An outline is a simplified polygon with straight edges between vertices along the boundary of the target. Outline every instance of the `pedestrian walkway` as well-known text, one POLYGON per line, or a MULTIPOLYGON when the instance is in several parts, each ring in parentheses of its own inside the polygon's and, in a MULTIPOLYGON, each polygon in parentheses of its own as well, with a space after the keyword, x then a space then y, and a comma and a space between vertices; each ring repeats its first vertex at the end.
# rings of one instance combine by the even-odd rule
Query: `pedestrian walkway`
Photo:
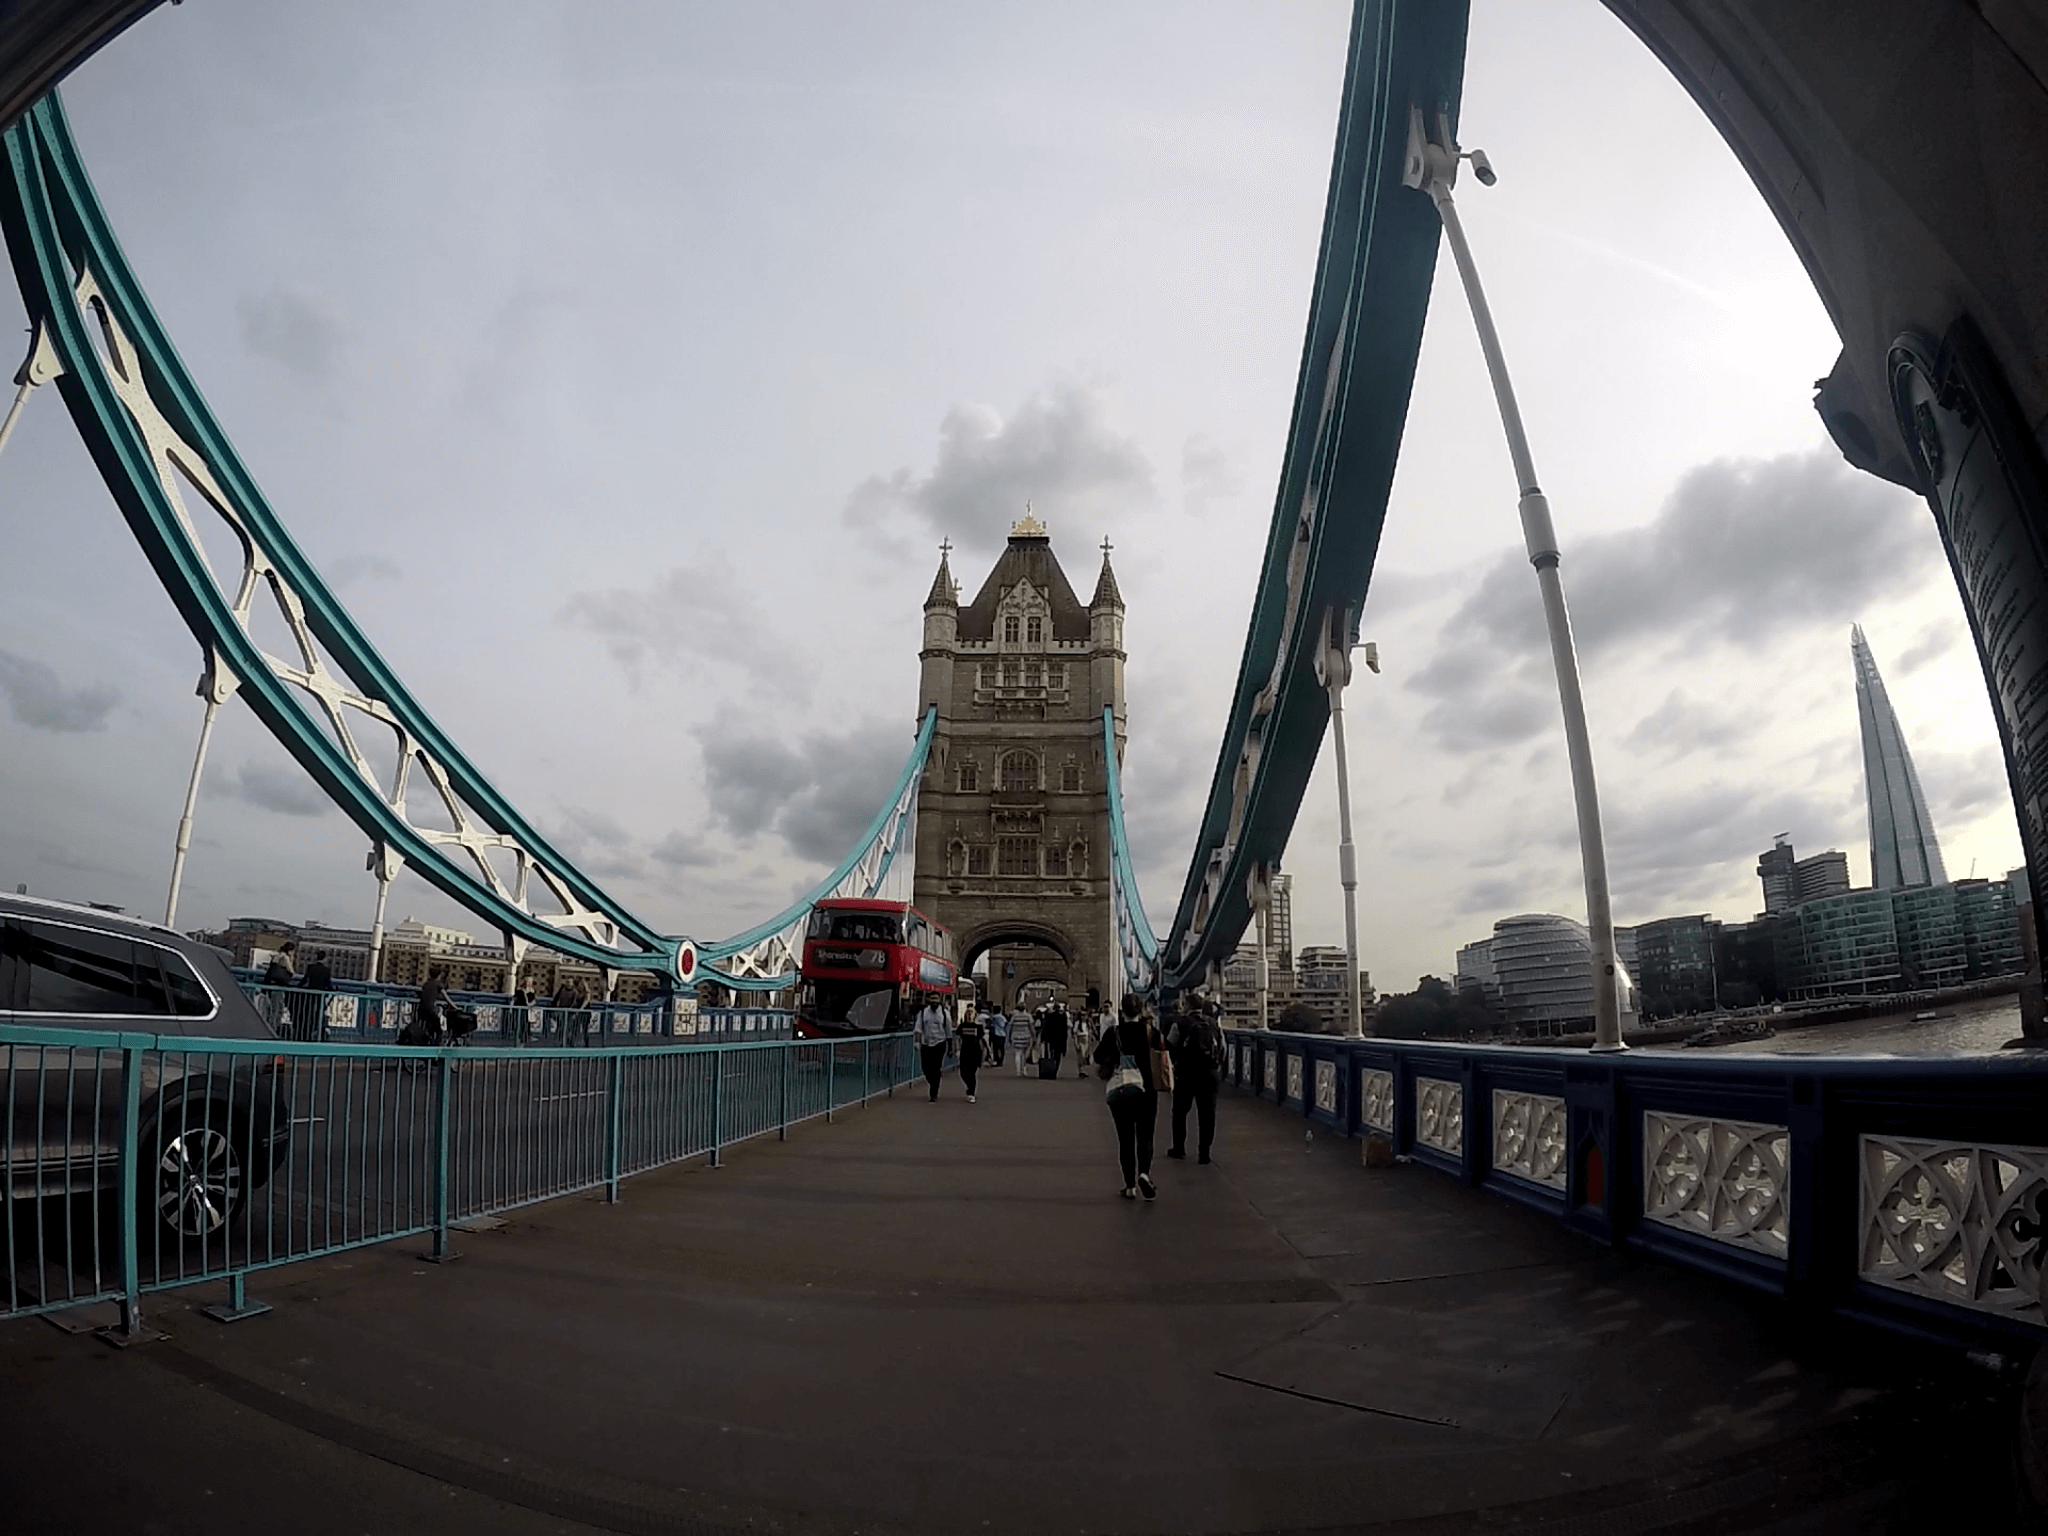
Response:
POLYGON ((1215 1167, 1159 1160, 1156 1203, 1122 1201, 1099 1083, 986 1073, 973 1106, 950 1077, 936 1106, 918 1086, 792 1135, 628 1182, 622 1205, 564 1199, 462 1239, 459 1263, 421 1263, 416 1239, 255 1276, 267 1316, 224 1327, 198 1313, 214 1292, 162 1297, 149 1317, 167 1339, 121 1352, 33 1319, 0 1326, 0 1471, 11 1533, 95 1530, 377 1532, 1035 1532, 1885 1530, 1920 1498, 1950 1497, 2003 1475, 1987 1378, 1939 1373, 1883 1337, 1787 1338, 1771 1306, 1707 1279, 1587 1245, 1547 1220, 1418 1168, 1362 1169, 1356 1144, 1309 1136, 1300 1120, 1225 1093, 1215 1167))

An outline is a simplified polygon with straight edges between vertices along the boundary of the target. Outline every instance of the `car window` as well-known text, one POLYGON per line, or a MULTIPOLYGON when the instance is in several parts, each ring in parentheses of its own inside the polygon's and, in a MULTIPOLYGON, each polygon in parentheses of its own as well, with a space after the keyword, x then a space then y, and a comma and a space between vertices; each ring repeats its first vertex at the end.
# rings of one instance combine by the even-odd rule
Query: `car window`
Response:
POLYGON ((215 1007, 214 999, 183 957, 170 951, 141 946, 139 958, 145 958, 153 953, 161 969, 172 1012, 181 1017, 203 1017, 212 1013, 215 1007))
POLYGON ((124 937, 92 930, 26 920, 18 925, 16 958, 27 974, 22 1009, 32 1013, 140 1016, 161 1016, 171 1012, 163 978, 154 961, 154 950, 145 948, 139 966, 136 944, 124 937))

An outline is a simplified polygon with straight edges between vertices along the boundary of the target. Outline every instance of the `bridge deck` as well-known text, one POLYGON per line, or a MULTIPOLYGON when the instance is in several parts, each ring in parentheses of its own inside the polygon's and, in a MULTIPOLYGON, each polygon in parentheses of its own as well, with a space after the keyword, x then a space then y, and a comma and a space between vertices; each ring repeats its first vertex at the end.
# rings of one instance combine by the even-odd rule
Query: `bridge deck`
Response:
POLYGON ((462 1262, 436 1268, 403 1242, 256 1277, 269 1316, 225 1328, 198 1314, 215 1294, 158 1298, 151 1319, 169 1338, 119 1354, 33 1319, 0 1327, 0 1479, 14 1530, 273 1528, 281 1512, 304 1531, 792 1530, 1265 1531, 1397 1524, 1420 1532, 1533 1521, 1539 1530, 1747 1529, 1805 1508, 1821 1530, 1880 1529, 1920 1492, 1999 1476, 1995 1405, 1969 1375, 1932 1377, 1873 1335, 1788 1342, 1768 1305, 1653 1261, 1598 1251, 1543 1220, 1418 1168, 1360 1169, 1356 1149, 1225 1091, 1217 1167, 1160 1161, 1157 1204, 1118 1200, 1107 1116, 1093 1082, 988 1075, 973 1107, 950 1080, 937 1107, 918 1090, 734 1154, 723 1170, 694 1165, 633 1180, 620 1207, 564 1200, 463 1240, 462 1262))

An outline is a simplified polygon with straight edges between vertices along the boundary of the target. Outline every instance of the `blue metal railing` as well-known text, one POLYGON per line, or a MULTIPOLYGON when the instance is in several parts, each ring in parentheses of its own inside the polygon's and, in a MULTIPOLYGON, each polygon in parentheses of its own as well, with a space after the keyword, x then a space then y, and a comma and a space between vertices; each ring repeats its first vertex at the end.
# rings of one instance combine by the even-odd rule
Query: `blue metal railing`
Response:
POLYGON ((144 1292, 225 1279, 233 1317, 247 1310, 243 1279, 256 1270, 425 1233, 434 1257, 448 1257, 458 1225, 528 1204, 602 1186, 616 1200, 623 1178, 697 1155, 718 1163, 725 1148, 890 1092, 919 1075, 910 1037, 533 1047, 519 1051, 479 1051, 0 1026, 0 1085, 7 1093, 7 1135, 0 1147, 0 1200, 5 1209, 0 1318, 110 1300, 121 1305, 124 1332, 138 1332, 144 1292))
POLYGON ((2022 1337, 2036 1344, 2047 1330, 2041 1273, 2048 1250, 2048 1061, 2035 1053, 1940 1059, 1625 1054, 1394 1041, 1228 1030, 1230 1082, 1344 1135, 1386 1137, 1395 1153, 1547 1213, 1598 1241, 1631 1246, 1777 1294, 1790 1302, 1948 1341, 2022 1337))

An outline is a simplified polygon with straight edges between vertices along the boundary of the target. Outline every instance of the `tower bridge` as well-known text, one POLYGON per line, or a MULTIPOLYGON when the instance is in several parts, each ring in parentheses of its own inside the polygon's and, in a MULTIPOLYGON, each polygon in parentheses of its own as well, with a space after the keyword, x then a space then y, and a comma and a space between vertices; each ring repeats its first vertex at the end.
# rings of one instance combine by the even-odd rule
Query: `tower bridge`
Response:
MULTIPOLYGON (((983 1524, 1237 1530, 1457 1522, 1489 1503, 1547 1529, 1741 1528, 1744 1516, 1932 1513, 1954 1466, 1991 1491, 2016 1443, 2028 1497, 2048 1508, 2046 1066, 2026 1053, 1939 1063, 1598 1055, 1235 1034, 1224 1122, 1241 1171, 1175 1169, 1160 1207, 1107 1201, 1096 1096, 1071 1084, 1004 1086, 984 1119, 879 1108, 912 1076, 903 1038, 469 1052, 212 1037, 119 1017, 96 1028, 0 1024, 10 1074, 36 1073, 38 1105, 90 1086, 96 1143, 10 1147, 7 1317, 111 1306, 110 1338, 142 1343, 146 1296, 180 1379, 369 1460, 538 1515, 612 1530, 772 1522, 944 1529, 983 1524), (374 1399, 437 1370, 519 1445, 521 1469, 374 1399), (202 1334, 190 1287, 227 1285, 226 1322, 271 1311, 246 1288, 272 1271, 319 1277, 275 1305, 282 1352, 202 1334), (994 1505, 950 1472, 1016 1399, 1046 1415, 994 1505), (633 1177, 655 1219, 624 1243, 589 1210, 492 1237, 528 1207, 583 1191, 617 1202, 633 1177), (1149 1424, 1160 1379, 1175 1382, 1169 1455, 1102 1471, 1101 1413, 1149 1424), (933 1316, 951 1337, 1018 1329, 995 1387, 929 1351, 933 1316), (446 1343, 462 1334, 545 1355, 550 1381, 490 1375, 446 1343), (419 1239, 435 1261, 470 1252, 479 1312, 396 1248, 419 1239), (257 1074, 283 1110, 273 1166, 254 1162, 257 1074), (1981 1455, 1917 1420, 1901 1382, 1932 1391, 1981 1455), (1041 1488, 1043 1466, 1071 1467, 1096 1504, 1041 1488), (1031 1189, 989 1185, 986 1169, 1037 1169, 1031 1189), (761 1139, 720 1186, 694 1175, 761 1139), (626 1414, 589 1400, 595 1359, 626 1414), (610 1329, 615 1296, 655 1344, 610 1329)), ((1544 586, 1568 729, 1578 695, 1558 546, 1450 193, 1461 164, 1492 174, 1456 141, 1467 15, 1455 0, 1357 0, 1295 406, 1238 680, 1169 931, 1152 931, 1122 826, 1124 610, 1108 548, 1084 606, 1029 510, 965 606, 945 549, 925 607, 913 749, 864 838, 803 900, 730 938, 696 943, 640 919, 503 797, 384 661, 256 484, 149 304, 47 84, 147 6, 28 0, 0 20, 0 105, 8 108, 0 226, 34 329, 12 413, 51 385, 199 649, 205 747, 217 713, 239 697, 365 836, 379 893, 411 868, 503 936, 602 967, 766 992, 789 985, 810 906, 830 894, 913 898, 960 933, 969 955, 1034 947, 1067 989, 1164 996, 1213 977, 1260 905, 1341 700, 1399 450, 1441 232, 1450 231, 1515 449, 1529 556, 1544 586), (231 530, 233 563, 209 563, 199 522, 231 530), (256 640, 263 604, 283 623, 284 655, 256 640)), ((2039 334, 2048 266, 2034 198, 2001 168, 2048 149, 2038 8, 1890 0, 1740 8, 1692 0, 1610 0, 1733 144, 1813 274, 1844 341, 1815 405, 1851 463, 1924 492, 1951 559, 1997 715, 2035 890, 2048 872, 2047 505, 2039 334)), ((1589 913, 1605 899, 1590 755, 1574 753, 1589 913)), ((41 1431, 0 1437, 12 1491, 77 1451, 41 1431)), ((128 1387, 181 1423, 191 1397, 141 1374, 128 1387)), ((100 1388, 49 1371, 75 1423, 100 1388)), ((335 1471, 295 1441, 297 1494, 335 1471)), ((2042 1039, 2037 970, 2026 1025, 2042 1039)))

